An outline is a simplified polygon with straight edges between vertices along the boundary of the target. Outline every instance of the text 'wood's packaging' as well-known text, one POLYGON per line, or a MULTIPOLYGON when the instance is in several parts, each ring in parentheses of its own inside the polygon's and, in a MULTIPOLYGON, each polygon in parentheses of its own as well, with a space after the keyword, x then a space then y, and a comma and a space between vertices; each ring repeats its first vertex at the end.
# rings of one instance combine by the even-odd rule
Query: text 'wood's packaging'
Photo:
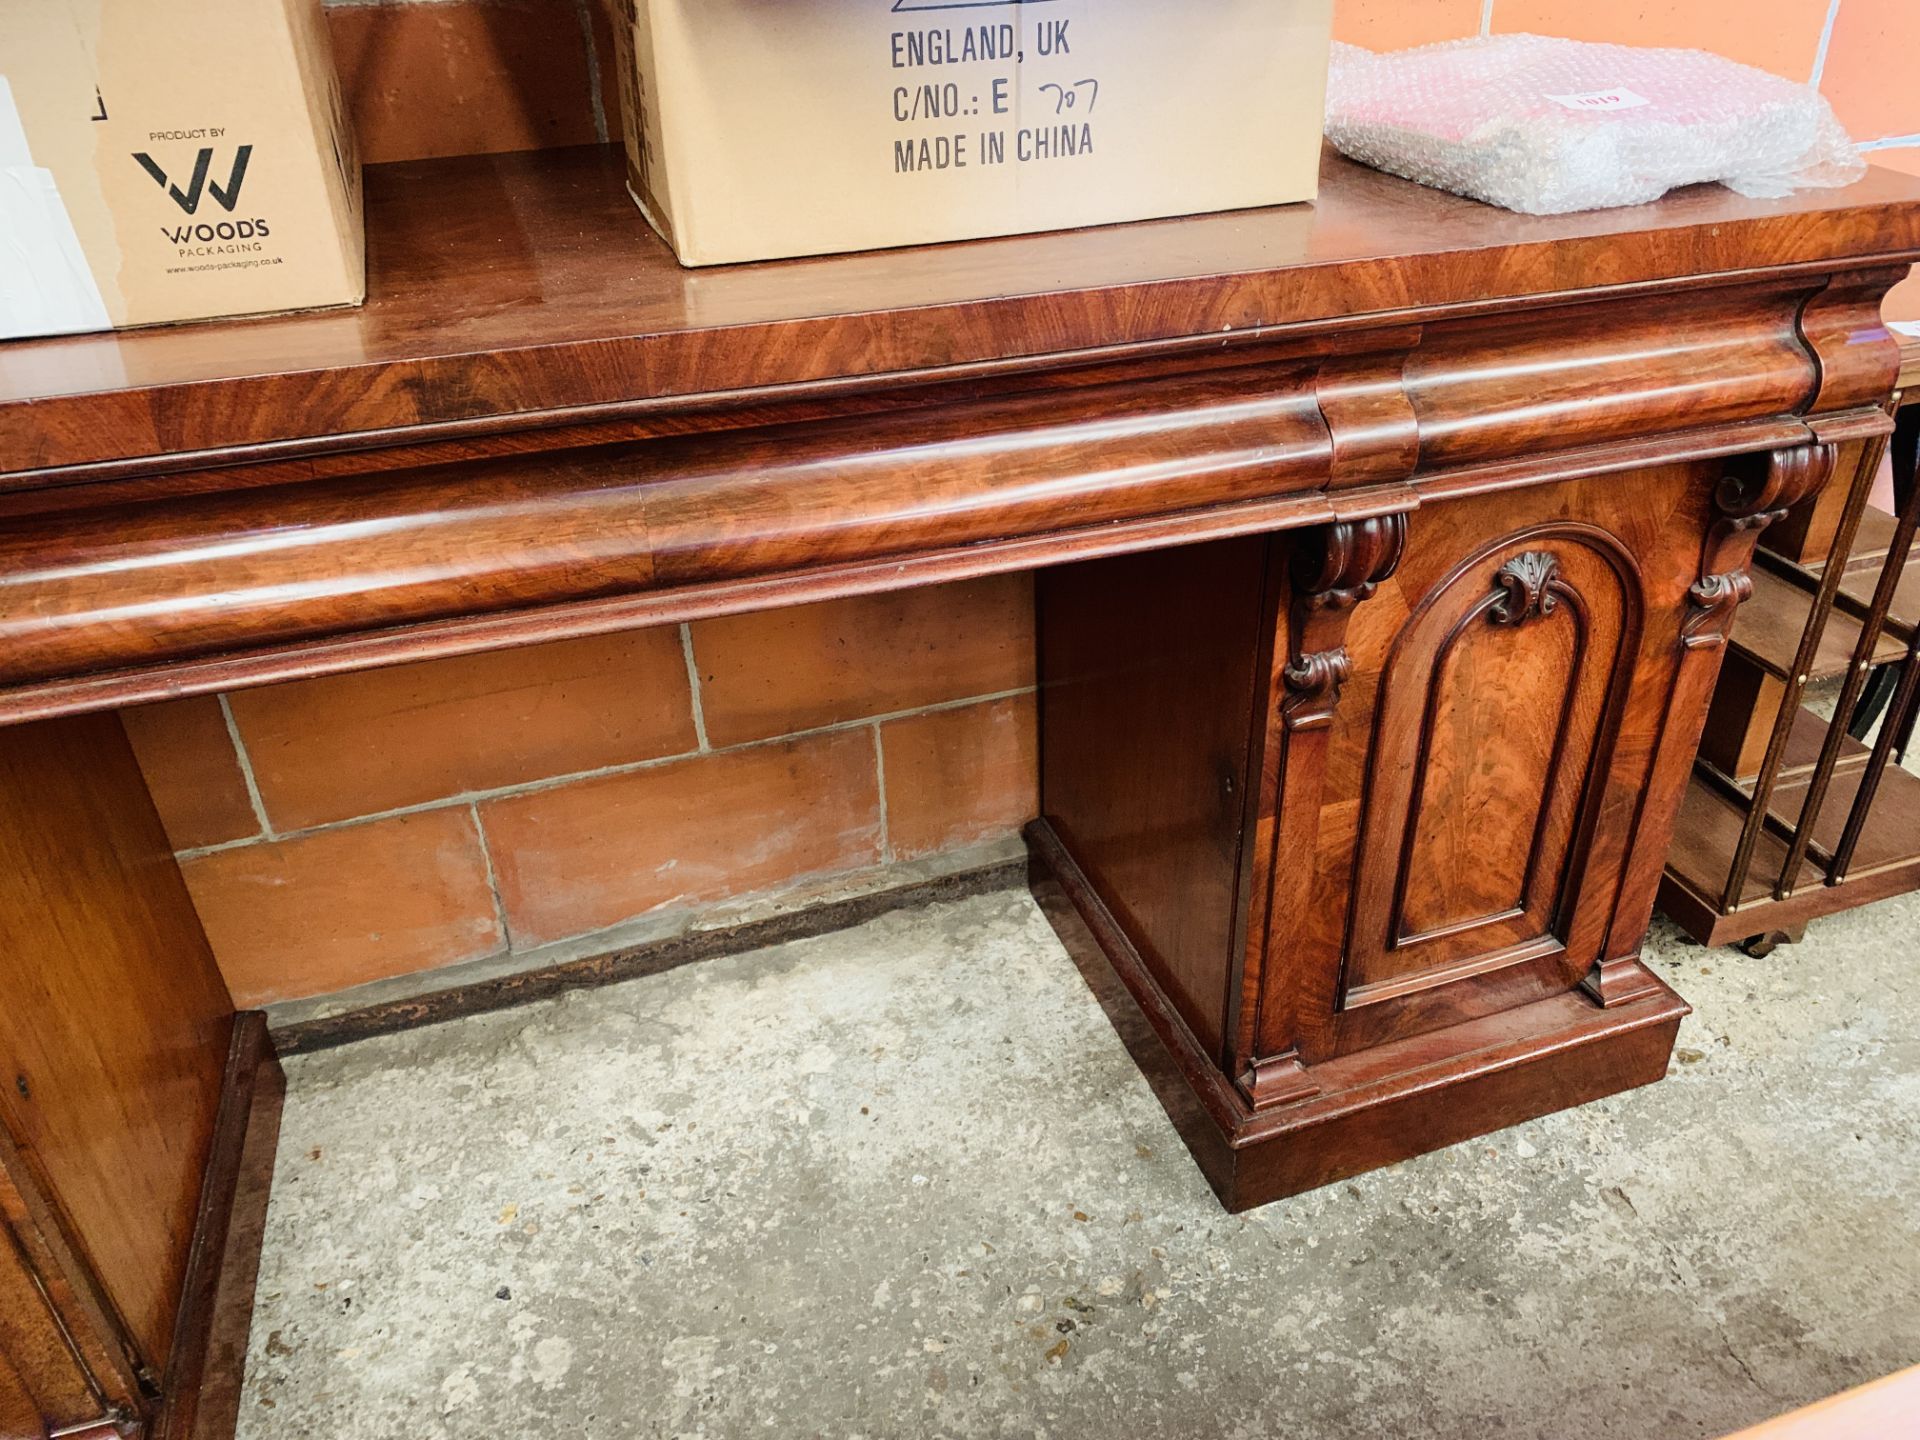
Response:
POLYGON ((198 0, 184 7, 145 0, 0 0, 0 339, 357 303, 366 295, 360 178, 333 71, 320 0, 198 0))
POLYGON ((937 242, 1251 207, 1311 199, 1316 189, 1330 30, 1330 0, 927 0, 619 0, 620 77, 631 190, 643 210, 685 264, 701 265, 937 242))

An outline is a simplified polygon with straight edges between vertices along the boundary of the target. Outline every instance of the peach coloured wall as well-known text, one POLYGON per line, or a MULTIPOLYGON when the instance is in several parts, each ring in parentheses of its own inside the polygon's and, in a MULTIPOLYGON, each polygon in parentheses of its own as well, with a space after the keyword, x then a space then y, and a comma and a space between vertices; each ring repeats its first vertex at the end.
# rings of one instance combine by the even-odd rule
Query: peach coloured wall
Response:
MULTIPOLYGON (((1031 590, 1017 577, 543 647, 128 711, 128 725, 224 970, 243 1005, 298 998, 589 934, 631 919, 951 850, 1011 834, 1036 808, 1031 590)), ((617 131, 611 36, 600 0, 335 0, 329 10, 338 61, 368 162, 597 142, 617 131)), ((1349 42, 1385 49, 1494 31, 1530 30, 1598 40, 1705 47, 1822 87, 1871 160, 1920 175, 1920 2, 1908 0, 1337 0, 1336 33, 1349 42)), ((1899 290, 1889 314, 1920 319, 1920 283, 1899 290)))
MULTIPOLYGON (((1920 0, 1561 0, 1335 0, 1337 38, 1376 49, 1388 49, 1483 33, 1529 32, 1616 43, 1708 49, 1820 88, 1869 162, 1920 176, 1920 0)), ((1920 320, 1920 281, 1909 280, 1889 299, 1888 317, 1920 320)))
MULTIPOLYGON (((618 135, 611 35, 603 0, 330 0, 335 50, 368 162, 587 143, 618 135)), ((1369 48, 1397 48, 1483 33, 1528 31, 1619 43, 1700 47, 1821 87, 1872 162, 1920 175, 1920 4, 1913 0, 1521 0, 1336 0, 1336 35, 1369 48)), ((1909 282, 1889 314, 1920 319, 1920 282, 1909 282)))

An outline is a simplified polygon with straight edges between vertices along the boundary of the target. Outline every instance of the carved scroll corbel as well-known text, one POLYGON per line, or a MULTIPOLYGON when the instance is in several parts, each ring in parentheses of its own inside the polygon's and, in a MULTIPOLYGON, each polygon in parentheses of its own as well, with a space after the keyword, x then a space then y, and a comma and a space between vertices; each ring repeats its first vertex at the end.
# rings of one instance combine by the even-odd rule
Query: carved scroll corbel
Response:
POLYGON ((1721 648, 1729 638, 1735 612, 1754 592, 1749 568, 1760 533, 1804 499, 1818 492, 1834 471, 1836 446, 1814 443, 1737 462, 1715 488, 1714 502, 1719 515, 1709 534, 1700 577, 1688 591, 1689 608, 1682 630, 1682 642, 1689 650, 1721 648))
POLYGON ((1682 638, 1687 649, 1717 648, 1725 644, 1730 636, 1735 612, 1753 595, 1753 583, 1749 572, 1744 570, 1707 574, 1693 584, 1688 591, 1689 610, 1683 623, 1682 638))
POLYGON ((1368 597, 1397 570, 1406 542, 1407 514, 1393 513, 1360 520, 1340 522, 1305 533, 1294 553, 1293 575, 1296 603, 1315 611, 1344 611, 1368 597))
POLYGON ((1717 529, 1728 526, 1733 531, 1758 531, 1782 516, 1795 505, 1817 492, 1832 475, 1836 456, 1835 444, 1810 443, 1790 449, 1741 458, 1733 463, 1716 488, 1713 501, 1723 517, 1717 529))
POLYGON ((1282 674, 1285 694, 1280 717, 1289 732, 1329 725, 1353 665, 1344 643, 1350 611, 1396 572, 1405 543, 1406 516, 1402 513, 1328 526, 1305 535, 1294 551, 1293 572, 1294 598, 1291 617, 1289 659, 1282 674))
POLYGON ((1329 732, 1353 662, 1344 642, 1352 612, 1396 572, 1406 541, 1407 515, 1400 513, 1320 527, 1293 541, 1292 603, 1285 619, 1285 662, 1278 678, 1278 726, 1271 784, 1270 847, 1261 840, 1263 874, 1254 885, 1266 908, 1250 928, 1256 939, 1247 957, 1239 1027, 1237 1081, 1241 1093, 1257 1111, 1317 1094, 1318 1086, 1296 1052, 1287 986, 1303 973, 1287 937, 1310 902, 1329 732))
POLYGON ((1290 703, 1298 701, 1301 708, 1323 700, 1328 713, 1337 704, 1341 687, 1351 675, 1351 657, 1342 645, 1334 650, 1301 655, 1289 661, 1284 672, 1284 680, 1290 703))

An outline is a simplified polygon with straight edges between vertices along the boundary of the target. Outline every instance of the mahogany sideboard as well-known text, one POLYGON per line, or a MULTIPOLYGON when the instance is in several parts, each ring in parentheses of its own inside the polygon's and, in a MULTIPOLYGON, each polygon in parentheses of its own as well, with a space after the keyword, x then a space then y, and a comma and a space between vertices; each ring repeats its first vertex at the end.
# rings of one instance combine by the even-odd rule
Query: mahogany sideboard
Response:
POLYGON ((382 167, 369 173, 371 297, 365 309, 0 347, 0 1434, 212 1434, 231 1421, 240 1341, 216 1326, 211 1295, 245 1285, 250 1227, 228 1236, 243 1147, 270 1148, 276 1071, 259 1016, 234 1016, 113 712, 137 702, 1008 569, 1039 570, 1044 815, 1031 831, 1036 890, 1077 952, 1096 941, 1149 1025, 1130 1025, 1179 1127, 1225 1203, 1237 1209, 1661 1076, 1685 1005, 1637 959, 1703 717, 1761 528, 1818 489, 1842 448, 1884 433, 1896 359, 1878 304, 1920 251, 1920 185, 1890 175, 1774 203, 1697 190, 1645 208, 1550 219, 1515 217, 1328 159, 1318 204, 912 251, 683 272, 623 196, 617 153, 593 149, 382 167))

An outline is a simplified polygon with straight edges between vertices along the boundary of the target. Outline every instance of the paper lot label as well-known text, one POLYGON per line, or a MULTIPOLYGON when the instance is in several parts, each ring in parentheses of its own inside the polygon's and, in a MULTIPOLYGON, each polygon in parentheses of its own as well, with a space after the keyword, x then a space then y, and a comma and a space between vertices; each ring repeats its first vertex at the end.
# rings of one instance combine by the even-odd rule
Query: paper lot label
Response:
POLYGON ((1645 97, 1624 88, 1609 89, 1567 94, 1550 94, 1544 97, 1568 110, 1587 112, 1618 111, 1642 107, 1651 103, 1645 97))

